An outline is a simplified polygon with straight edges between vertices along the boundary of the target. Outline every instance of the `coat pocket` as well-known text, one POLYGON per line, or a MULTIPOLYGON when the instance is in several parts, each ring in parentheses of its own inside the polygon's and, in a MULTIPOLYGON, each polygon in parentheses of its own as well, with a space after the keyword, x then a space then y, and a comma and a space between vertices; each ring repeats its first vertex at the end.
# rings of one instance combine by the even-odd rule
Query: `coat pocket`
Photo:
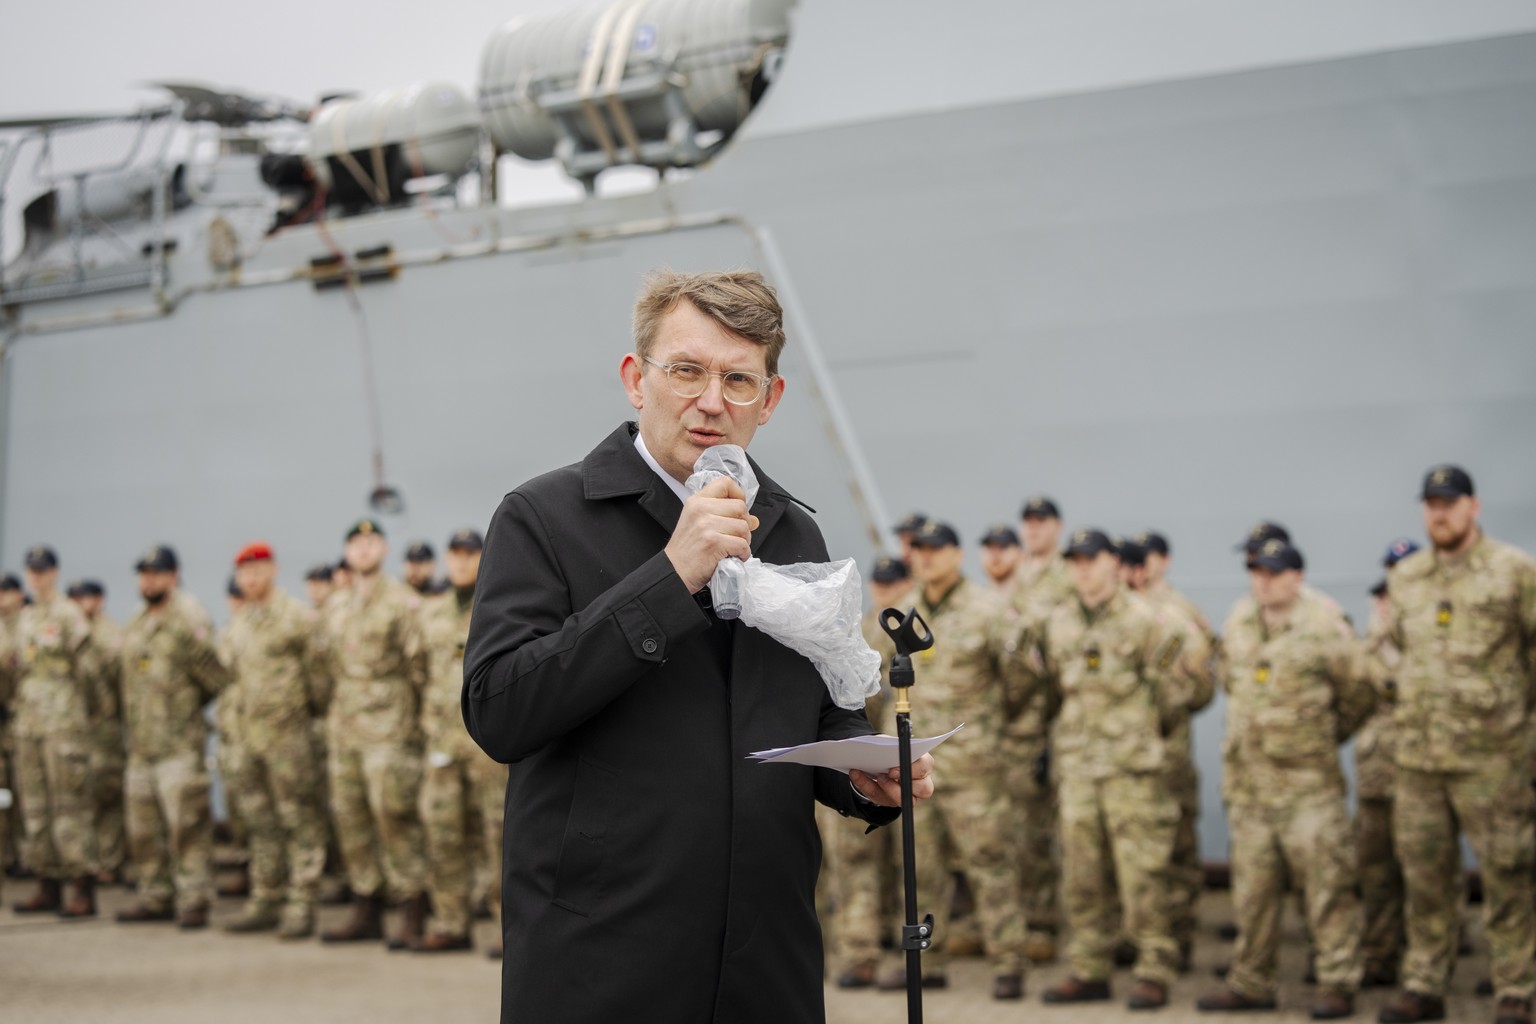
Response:
POLYGON ((1260 713, 1255 722, 1260 748, 1266 757, 1276 762, 1323 761, 1336 755, 1336 742, 1332 725, 1327 720, 1328 716, 1311 709, 1270 708, 1260 713))
POLYGON ((616 802, 618 773, 583 758, 577 762, 575 786, 556 873, 553 903, 580 916, 590 916, 602 897, 607 874, 606 863, 611 843, 609 830, 616 802))

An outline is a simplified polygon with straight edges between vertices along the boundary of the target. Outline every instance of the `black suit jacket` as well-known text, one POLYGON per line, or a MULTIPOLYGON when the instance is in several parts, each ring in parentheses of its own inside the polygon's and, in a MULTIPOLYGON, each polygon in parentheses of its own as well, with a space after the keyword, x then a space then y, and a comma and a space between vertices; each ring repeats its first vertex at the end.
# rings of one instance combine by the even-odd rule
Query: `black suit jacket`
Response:
MULTIPOLYGON (((837 708, 810 662, 755 629, 715 619, 703 599, 690 595, 663 552, 681 512, 681 501, 634 450, 634 425, 625 423, 578 464, 533 479, 505 497, 488 529, 466 657, 463 715, 472 736, 495 760, 510 763, 504 850, 503 1022, 659 1021, 669 1023, 823 1021, 821 938, 813 901, 821 853, 812 799, 879 825, 898 812, 861 803, 841 773, 790 765, 763 765, 745 760, 751 750, 872 732, 863 714, 837 708)), ((792 498, 760 471, 753 553, 772 564, 828 559, 819 530, 792 498)))

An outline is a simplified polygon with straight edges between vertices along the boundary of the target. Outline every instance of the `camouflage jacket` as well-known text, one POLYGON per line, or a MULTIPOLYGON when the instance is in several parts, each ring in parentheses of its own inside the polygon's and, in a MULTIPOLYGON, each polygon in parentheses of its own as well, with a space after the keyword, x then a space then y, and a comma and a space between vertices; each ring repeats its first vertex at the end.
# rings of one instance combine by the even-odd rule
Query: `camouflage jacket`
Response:
MULTIPOLYGON (((1388 800, 1394 795, 1396 732, 1393 722, 1395 699, 1395 679, 1389 688, 1378 692, 1375 711, 1355 736, 1356 787, 1357 797, 1363 800, 1388 800)), ((1394 675, 1401 662, 1401 652, 1386 635, 1386 620, 1373 613, 1362 645, 1363 655, 1375 669, 1373 674, 1380 680, 1380 669, 1384 668, 1394 675)))
POLYGON ((102 752, 119 761, 125 754, 125 744, 121 682, 121 656, 123 637, 123 628, 102 612, 88 622, 90 637, 89 641, 99 673, 97 691, 99 703, 94 732, 96 741, 102 752))
POLYGON ((201 757, 208 732, 202 713, 204 706, 229 684, 229 672, 218 656, 211 623, 205 609, 190 595, 177 590, 159 607, 144 606, 125 628, 120 659, 124 716, 128 754, 137 759, 154 761, 194 751, 201 757))
POLYGON ((19 665, 19 653, 16 638, 19 614, 0 618, 0 730, 4 730, 12 711, 12 705, 18 683, 19 665))
POLYGON ((15 636, 17 655, 17 692, 14 700, 16 736, 36 738, 62 734, 88 736, 94 728, 102 707, 102 668, 97 650, 90 645, 90 625, 76 605, 58 594, 53 598, 23 608, 18 617, 15 636))
POLYGON ((365 591, 357 586, 337 597, 326 609, 330 673, 335 682, 329 713, 331 734, 362 742, 400 741, 414 744, 420 741, 420 697, 427 675, 426 647, 423 639, 419 597, 408 585, 380 573, 375 585, 365 591))
POLYGON ((1155 606, 1170 608, 1177 611, 1189 620, 1198 630, 1204 634, 1208 642, 1214 643, 1216 635, 1210 622, 1198 605, 1184 594, 1170 585, 1165 583, 1158 588, 1140 592, 1143 597, 1155 606))
POLYGON ((1298 600, 1283 626, 1268 629, 1255 603, 1249 615, 1227 619, 1218 670, 1228 698, 1223 753, 1223 794, 1227 801, 1246 805, 1284 803, 1320 793, 1344 794, 1344 781, 1337 754, 1338 745, 1359 729, 1376 704, 1355 635, 1331 610, 1319 602, 1298 600))
POLYGON ((937 603, 929 603, 920 585, 913 592, 912 603, 935 637, 934 646, 913 656, 916 678, 913 693, 914 736, 933 735, 965 722, 965 728, 944 745, 945 777, 976 782, 996 777, 1001 728, 1013 711, 1014 700, 1005 683, 1003 665, 1004 651, 998 628, 1005 605, 991 590, 974 585, 963 577, 937 603))
POLYGON ((1169 750, 1188 762, 1192 755, 1191 716, 1209 705, 1214 696, 1215 682, 1212 647, 1214 636, 1208 622, 1193 603, 1172 588, 1165 587, 1154 591, 1137 591, 1136 596, 1145 602, 1165 628, 1185 631, 1187 648, 1193 658, 1197 651, 1204 651, 1205 658, 1197 677, 1197 686, 1190 703, 1168 733, 1169 750))
POLYGON ((1210 683, 1206 668, 1210 652, 1199 634, 1160 620, 1151 607, 1122 587, 1101 608, 1089 610, 1076 598, 1054 607, 1025 653, 1024 661, 1056 695, 1057 712, 1050 737, 1061 776, 1074 773, 1083 778, 1099 779, 1129 773, 1160 772, 1173 767, 1167 740, 1210 683))
MULTIPOLYGON (((893 736, 895 729, 893 702, 890 684, 890 672, 892 660, 896 653, 894 644, 880 624, 878 616, 883 609, 872 609, 861 619, 861 632, 868 646, 881 656, 881 690, 878 694, 866 700, 865 708, 866 716, 876 731, 893 736)), ((902 600, 909 604, 913 599, 910 591, 902 600)))
POLYGON ((1393 671, 1378 659, 1377 674, 1380 685, 1395 684, 1396 764, 1423 771, 1469 771, 1500 766, 1527 755, 1533 657, 1536 653, 1536 563, 1522 551, 1484 536, 1462 558, 1445 560, 1427 548, 1400 561, 1389 573, 1389 618, 1384 635, 1403 653, 1400 665, 1393 671))
POLYGON ((1077 598, 1064 558, 1057 552, 1043 562, 1022 562, 1006 594, 1007 609, 1003 626, 1005 665, 1008 669, 1011 689, 1024 695, 1014 714, 1004 726, 1005 741, 1015 756, 1032 757, 1048 740, 1051 720, 1058 709, 1052 701, 1056 691, 1046 686, 1030 686, 1022 681, 1032 676, 1023 666, 1023 660, 1043 628, 1045 620, 1057 606, 1077 598))
POLYGON ((473 601, 465 602, 462 607, 456 593, 450 591, 425 603, 422 612, 423 641, 427 652, 428 674, 422 701, 422 724, 429 757, 444 757, 460 761, 486 757, 467 732, 462 713, 463 661, 473 607, 473 601))
POLYGON ((234 681, 221 697, 220 728, 233 728, 241 744, 255 751, 267 751, 296 732, 308 733, 314 719, 323 713, 328 692, 328 678, 317 613, 282 590, 274 590, 264 603, 247 602, 227 626, 221 641, 234 681), (229 703, 227 723, 224 706, 229 703))

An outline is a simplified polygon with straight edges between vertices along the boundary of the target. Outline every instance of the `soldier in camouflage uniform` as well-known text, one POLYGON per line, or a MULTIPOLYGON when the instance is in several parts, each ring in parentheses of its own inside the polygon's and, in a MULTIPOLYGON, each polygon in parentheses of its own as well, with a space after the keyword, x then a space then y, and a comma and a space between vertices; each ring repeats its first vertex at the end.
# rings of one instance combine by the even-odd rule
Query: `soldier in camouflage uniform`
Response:
MULTIPOLYGON (((930 518, 912 540, 912 572, 916 584, 915 607, 937 639, 933 647, 914 657, 921 703, 913 715, 938 733, 964 722, 967 727, 946 743, 946 786, 931 802, 917 837, 916 865, 920 892, 926 893, 935 917, 935 944, 928 954, 932 983, 945 983, 952 880, 948 865, 959 864, 971 884, 986 948, 994 974, 993 998, 1014 1000, 1023 996, 1024 921, 1018 874, 1012 858, 1023 842, 1020 816, 1012 793, 1001 779, 1001 728, 1017 704, 1004 678, 1002 632, 1005 606, 993 591, 970 583, 960 571, 963 555, 955 529, 930 518)), ((904 989, 904 970, 879 982, 883 989, 904 989)))
POLYGON ((12 830, 11 823, 17 811, 15 795, 11 781, 12 740, 10 722, 17 681, 19 656, 16 641, 16 631, 24 598, 21 582, 14 574, 7 573, 0 577, 0 889, 3 889, 3 878, 11 863, 12 830))
POLYGON ((1201 1011, 1274 1010, 1280 919, 1288 876, 1296 879, 1302 889, 1320 989, 1310 1015, 1315 1020, 1351 1016, 1361 975, 1360 942, 1362 924, 1344 783, 1336 750, 1369 716, 1376 702, 1354 632, 1316 603, 1301 601, 1303 561, 1299 552, 1285 541, 1268 540, 1255 555, 1249 578, 1257 614, 1229 618, 1224 629, 1220 673, 1228 697, 1223 782, 1232 844, 1233 900, 1240 931, 1226 987, 1198 1001, 1201 1011))
POLYGON ((419 704, 428 669, 420 618, 421 599, 407 585, 381 572, 387 546, 380 524, 365 518, 352 526, 347 535, 346 561, 354 578, 349 589, 335 593, 325 615, 334 689, 328 717, 329 772, 333 814, 354 900, 354 916, 341 928, 321 933, 322 942, 349 942, 383 938, 382 912, 387 899, 404 902, 402 930, 388 941, 391 948, 406 948, 422 936, 426 915, 424 842, 418 808, 423 759, 419 704))
POLYGON ((128 841, 137 883, 138 903, 116 915, 121 923, 174 920, 185 930, 206 927, 213 890, 210 781, 203 756, 208 735, 203 710, 228 685, 229 674, 217 654, 210 618, 199 602, 177 588, 179 563, 174 551, 164 545, 150 548, 136 565, 143 605, 124 630, 120 664, 128 756, 126 791, 128 841))
MULTIPOLYGON (((477 859, 488 862, 499 881, 507 767, 491 760, 470 738, 462 718, 463 654, 468 635, 483 539, 474 529, 461 529, 449 539, 445 560, 452 591, 423 607, 423 632, 430 665, 421 718, 426 739, 426 758, 419 806, 429 854, 427 880, 434 913, 426 933, 411 946, 417 952, 440 952, 470 949, 472 867, 477 859)), ((500 886, 495 884, 488 900, 499 923, 500 886)))
MULTIPOLYGON (((214 728, 218 739, 215 763, 220 785, 224 798, 225 824, 234 854, 232 865, 236 873, 234 879, 216 884, 216 894, 222 897, 244 897, 250 894, 249 849, 249 834, 235 780, 240 776, 244 749, 239 722, 238 707, 232 685, 222 693, 214 708, 214 728)), ((217 649, 221 660, 227 667, 231 661, 231 653, 228 648, 229 624, 234 622, 245 605, 245 597, 233 573, 227 580, 225 590, 228 615, 226 627, 218 636, 217 649)))
MULTIPOLYGON (((888 884, 893 876, 891 830, 881 829, 870 833, 820 803, 816 809, 824 847, 822 870, 818 883, 818 906, 831 908, 823 920, 836 968, 836 984, 843 989, 867 988, 876 982, 882 935, 888 934, 889 919, 884 910, 888 884)), ((907 565, 895 557, 883 556, 877 560, 869 576, 870 609, 860 623, 865 642, 882 658, 882 692, 866 702, 865 712, 878 732, 894 734, 888 691, 890 661, 896 650, 877 620, 881 609, 910 604, 911 582, 907 565)))
POLYGON ((15 633, 19 656, 19 686, 15 701, 16 780, 25 830, 24 861, 41 879, 35 897, 14 906, 18 913, 54 911, 65 917, 95 916, 94 888, 97 865, 92 737, 101 710, 101 667, 89 643, 90 628, 79 610, 58 591, 58 559, 51 549, 41 546, 28 551, 25 562, 27 581, 36 601, 21 611, 15 633), (75 894, 66 904, 60 895, 63 880, 75 880, 75 894))
MULTIPOLYGON (((1060 928, 1059 812, 1056 777, 1051 766, 1046 690, 1042 688, 1004 729, 1005 757, 1022 812, 1025 844, 1017 854, 1028 932, 1025 951, 1031 962, 1053 962, 1057 954, 1057 934, 1060 928)), ((1021 625, 1042 621, 1057 605, 1076 598, 1061 550, 1061 518, 1058 505, 1048 496, 1029 497, 1021 509, 1022 556, 1007 598, 1021 625)))
POLYGON ((1381 1010, 1380 1021, 1397 1022, 1442 1019, 1444 995, 1454 962, 1459 914, 1458 832, 1464 832, 1480 863, 1498 1024, 1529 1023, 1536 978, 1536 921, 1533 917, 1533 870, 1536 866, 1530 759, 1531 664, 1536 656, 1536 562, 1527 554, 1484 535, 1478 523, 1479 506, 1469 474, 1448 464, 1430 470, 1422 487, 1423 518, 1432 547, 1404 558, 1388 574, 1390 608, 1384 636, 1402 652, 1396 669, 1379 666, 1380 680, 1395 683, 1396 773, 1393 831, 1405 876, 1407 948, 1402 970, 1404 989, 1381 1010))
POLYGON ((991 585, 1001 591, 1008 592, 1012 590, 1019 565, 1022 560, 1022 550, 1017 532, 1006 523, 995 523, 990 526, 980 539, 980 560, 983 571, 991 585))
POLYGON ((103 674, 98 689, 102 702, 97 718, 94 740, 96 754, 92 761, 96 785, 96 823, 98 880, 107 883, 122 882, 127 863, 124 781, 127 760, 122 717, 120 669, 122 630, 104 611, 105 589, 98 580, 78 580, 68 589, 68 596, 81 610, 89 625, 91 645, 103 674))
POLYGON ((226 629, 224 644, 234 680, 220 702, 228 702, 241 740, 230 785, 247 829, 250 853, 250 896, 242 916, 225 929, 243 934, 277 929, 280 939, 297 939, 313 935, 316 893, 325 858, 324 769, 312 739, 312 721, 324 713, 330 690, 316 612, 275 586, 277 567, 270 545, 259 542, 244 547, 236 556, 236 575, 245 603, 226 629))
MULTIPOLYGON (((1392 839, 1395 731, 1392 723, 1394 694, 1384 693, 1375 712, 1355 737, 1357 811, 1355 821, 1358 866, 1364 915, 1362 988, 1396 985, 1405 941, 1403 911, 1404 893, 1402 871, 1392 839)), ((1395 674, 1402 655, 1386 634, 1390 608, 1385 577, 1371 589, 1372 604, 1364 645, 1366 656, 1395 674)), ((1405 538, 1392 542, 1382 563, 1389 570, 1401 559, 1418 550, 1418 544, 1405 538)))
POLYGON ((1177 972, 1178 952, 1170 918, 1171 860, 1180 811, 1167 783, 1171 761, 1167 738, 1210 687, 1207 647, 1198 635, 1159 622, 1153 610, 1119 584, 1119 562, 1112 542, 1101 530, 1085 529, 1074 532, 1066 553, 1077 599, 1056 605, 1025 649, 1024 664, 1048 686, 1058 709, 1052 728, 1053 754, 1059 766, 1064 899, 1073 934, 1068 948, 1072 977, 1044 993, 1048 1004, 1109 1000, 1113 950, 1117 937, 1114 910, 1117 881, 1126 931, 1139 949, 1129 1007, 1149 1010, 1166 1004, 1168 988, 1177 972))
MULTIPOLYGON (((1195 703, 1167 738, 1172 761, 1169 768, 1169 782, 1179 806, 1180 818, 1173 853, 1173 871, 1177 883, 1170 896, 1174 935, 1179 947, 1179 963, 1181 972, 1189 969, 1198 922, 1197 907, 1205 879, 1199 852, 1197 826, 1199 811, 1199 777, 1193 752, 1190 715, 1204 709, 1215 689, 1207 690, 1207 700, 1195 703)), ((1121 543, 1122 578, 1126 585, 1153 609, 1160 619, 1197 635, 1209 649, 1216 639, 1205 617, 1193 603, 1166 584, 1153 586, 1150 565, 1157 551, 1166 566, 1168 546, 1163 536, 1149 531, 1121 543)), ((1117 962, 1129 959, 1117 947, 1117 962)))

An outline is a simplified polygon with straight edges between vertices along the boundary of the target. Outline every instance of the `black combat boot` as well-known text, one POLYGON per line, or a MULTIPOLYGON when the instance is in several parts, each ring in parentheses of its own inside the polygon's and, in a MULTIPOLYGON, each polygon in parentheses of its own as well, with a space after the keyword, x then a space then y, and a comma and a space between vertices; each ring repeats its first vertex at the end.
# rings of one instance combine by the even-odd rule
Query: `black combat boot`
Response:
POLYGON ((400 930, 397 934, 386 941, 387 948, 392 951, 406 950, 421 942, 423 938, 427 913, 427 896, 422 893, 407 899, 403 906, 403 917, 400 930))
POLYGON ((44 878, 39 880, 38 890, 30 899, 13 904, 13 911, 18 914, 56 912, 62 907, 62 885, 59 879, 44 878))
POLYGON ((383 938, 382 919, 383 900, 380 895, 353 895, 353 914, 350 920, 339 929, 322 931, 320 938, 323 943, 339 943, 377 940, 383 938))
POLYGON ((95 896, 97 881, 95 875, 82 875, 75 880, 74 896, 57 911, 59 918, 72 919, 94 917, 98 914, 95 896))

